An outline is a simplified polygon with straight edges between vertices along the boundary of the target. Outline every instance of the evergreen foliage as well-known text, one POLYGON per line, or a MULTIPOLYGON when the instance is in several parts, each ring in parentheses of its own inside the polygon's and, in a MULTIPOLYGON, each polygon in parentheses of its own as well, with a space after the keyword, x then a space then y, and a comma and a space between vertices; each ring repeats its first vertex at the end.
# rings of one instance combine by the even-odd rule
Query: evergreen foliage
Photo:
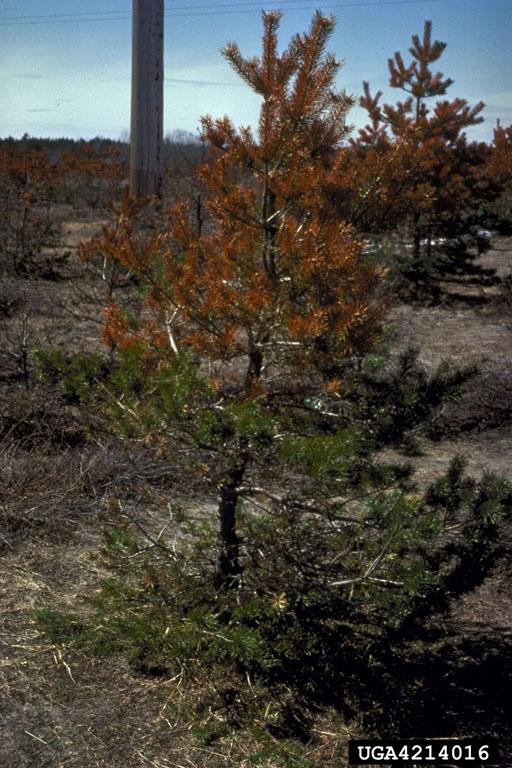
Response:
POLYGON ((362 159, 362 164, 373 165, 384 169, 378 180, 377 228, 393 228, 406 221, 410 245, 409 253, 404 255, 404 276, 418 288, 432 288, 436 280, 477 270, 473 262, 487 244, 480 234, 482 226, 486 224, 485 208, 496 195, 496 190, 487 171, 488 149, 483 145, 468 141, 464 130, 481 122, 484 105, 481 101, 471 108, 463 98, 441 99, 454 82, 431 67, 442 55, 447 44, 432 40, 432 23, 426 21, 422 38, 414 34, 409 52, 412 57, 407 64, 399 51, 388 62, 391 88, 405 92, 405 98, 394 103, 381 104, 382 91, 372 95, 366 81, 360 103, 367 111, 371 122, 359 132, 359 138, 351 144, 362 159), (430 99, 437 99, 432 106, 430 99))
MULTIPOLYGON (((341 500, 305 510, 302 500, 293 497, 273 498, 272 506, 263 511, 241 503, 241 556, 244 572, 236 590, 219 591, 214 585, 216 555, 210 522, 182 518, 173 543, 160 539, 161 547, 151 547, 123 529, 110 530, 105 540, 104 565, 115 570, 80 617, 49 608, 38 611, 35 617, 53 641, 101 655, 121 651, 135 668, 148 674, 172 674, 248 677, 253 685, 265 687, 276 695, 285 685, 297 699, 361 706, 359 698, 364 688, 367 698, 363 711, 372 709, 372 695, 378 692, 379 686, 365 688, 373 674, 391 675, 390 654, 394 646, 414 637, 434 613, 446 610, 451 598, 480 583, 489 569, 499 523, 510 510, 512 491, 510 484, 489 474, 477 482, 464 476, 464 462, 456 457, 445 475, 432 485, 423 497, 408 497, 398 489, 365 494, 361 502, 349 507, 341 500)), ((258 498, 265 504, 264 492, 258 498)))

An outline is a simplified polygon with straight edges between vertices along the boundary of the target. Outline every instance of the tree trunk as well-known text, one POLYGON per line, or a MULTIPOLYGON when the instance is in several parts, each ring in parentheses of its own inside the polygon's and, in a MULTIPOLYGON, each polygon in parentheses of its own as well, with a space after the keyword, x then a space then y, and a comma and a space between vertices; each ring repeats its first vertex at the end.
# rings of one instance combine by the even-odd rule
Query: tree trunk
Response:
POLYGON ((246 374, 245 381, 245 393, 250 396, 254 392, 255 386, 260 379, 263 363, 263 355, 260 349, 251 343, 249 353, 249 363, 246 374))
POLYGON ((413 263, 415 268, 419 267, 421 256, 421 231, 419 230, 417 222, 415 222, 414 227, 413 250, 413 263))
POLYGON ((218 524, 218 549, 215 579, 215 586, 219 589, 226 589, 233 588, 236 584, 241 571, 239 559, 239 541, 236 529, 236 514, 239 495, 238 490, 244 476, 247 464, 247 456, 241 456, 231 468, 219 489, 218 524))
POLYGON ((262 220, 264 232, 262 247, 262 258, 264 267, 268 275, 272 278, 276 278, 276 268, 274 248, 278 230, 278 226, 275 219, 276 205, 276 194, 270 186, 268 161, 265 161, 264 184, 262 194, 262 220))
POLYGON ((420 227, 420 218, 417 212, 415 212, 413 220, 413 257, 409 272, 410 278, 413 284, 418 288, 426 282, 425 264, 422 250, 422 239, 423 233, 420 227))
POLYGON ((427 260, 428 268, 431 269, 432 265, 432 225, 429 223, 427 231, 428 232, 427 255, 427 260))

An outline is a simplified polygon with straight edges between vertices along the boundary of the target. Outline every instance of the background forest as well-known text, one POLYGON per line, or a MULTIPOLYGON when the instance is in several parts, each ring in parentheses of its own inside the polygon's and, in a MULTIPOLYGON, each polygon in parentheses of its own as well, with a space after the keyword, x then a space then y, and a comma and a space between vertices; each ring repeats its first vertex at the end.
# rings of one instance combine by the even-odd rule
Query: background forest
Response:
POLYGON ((336 87, 340 63, 327 49, 335 20, 317 12, 308 30, 282 45, 278 39, 280 13, 264 13, 261 57, 247 59, 233 42, 222 53, 262 102, 258 128, 237 128, 228 117, 203 117, 199 138, 165 143, 166 191, 163 199, 129 199, 126 180, 128 147, 121 142, 30 138, 0 140, 0 450, 2 498, 0 505, 2 690, 0 755, 4 766, 255 766, 303 768, 346 766, 349 737, 495 736, 509 749, 512 615, 510 611, 512 363, 508 354, 512 324, 512 127, 496 126, 492 143, 471 142, 464 131, 483 120, 484 106, 452 96, 453 82, 437 69, 446 45, 434 39, 430 22, 388 61, 389 84, 398 96, 389 104, 365 81, 361 101, 369 123, 356 134, 349 125, 354 98, 336 87))

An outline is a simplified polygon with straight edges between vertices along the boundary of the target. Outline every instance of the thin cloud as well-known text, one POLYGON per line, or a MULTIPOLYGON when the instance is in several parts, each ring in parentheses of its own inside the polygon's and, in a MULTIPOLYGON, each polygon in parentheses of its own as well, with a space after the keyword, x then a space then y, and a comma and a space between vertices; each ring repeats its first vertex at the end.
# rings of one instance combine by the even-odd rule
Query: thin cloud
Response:
POLYGON ((165 78, 165 85, 179 84, 180 85, 184 84, 189 85, 201 86, 224 87, 235 87, 239 85, 238 83, 201 80, 195 80, 175 78, 165 78))
POLYGON ((47 78, 43 75, 38 74, 34 73, 20 73, 22 74, 17 74, 13 76, 18 79, 40 80, 46 79, 47 78))

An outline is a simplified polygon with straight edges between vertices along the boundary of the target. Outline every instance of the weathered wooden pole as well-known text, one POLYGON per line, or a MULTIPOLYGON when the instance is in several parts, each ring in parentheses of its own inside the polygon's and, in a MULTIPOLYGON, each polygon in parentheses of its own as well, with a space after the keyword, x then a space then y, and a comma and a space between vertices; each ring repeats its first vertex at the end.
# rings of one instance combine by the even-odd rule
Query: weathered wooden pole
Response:
POLYGON ((164 0, 133 0, 132 41, 132 85, 131 108, 130 165, 130 195, 135 198, 150 195, 161 196, 163 191, 163 87, 164 81, 163 58, 163 38, 164 0))

